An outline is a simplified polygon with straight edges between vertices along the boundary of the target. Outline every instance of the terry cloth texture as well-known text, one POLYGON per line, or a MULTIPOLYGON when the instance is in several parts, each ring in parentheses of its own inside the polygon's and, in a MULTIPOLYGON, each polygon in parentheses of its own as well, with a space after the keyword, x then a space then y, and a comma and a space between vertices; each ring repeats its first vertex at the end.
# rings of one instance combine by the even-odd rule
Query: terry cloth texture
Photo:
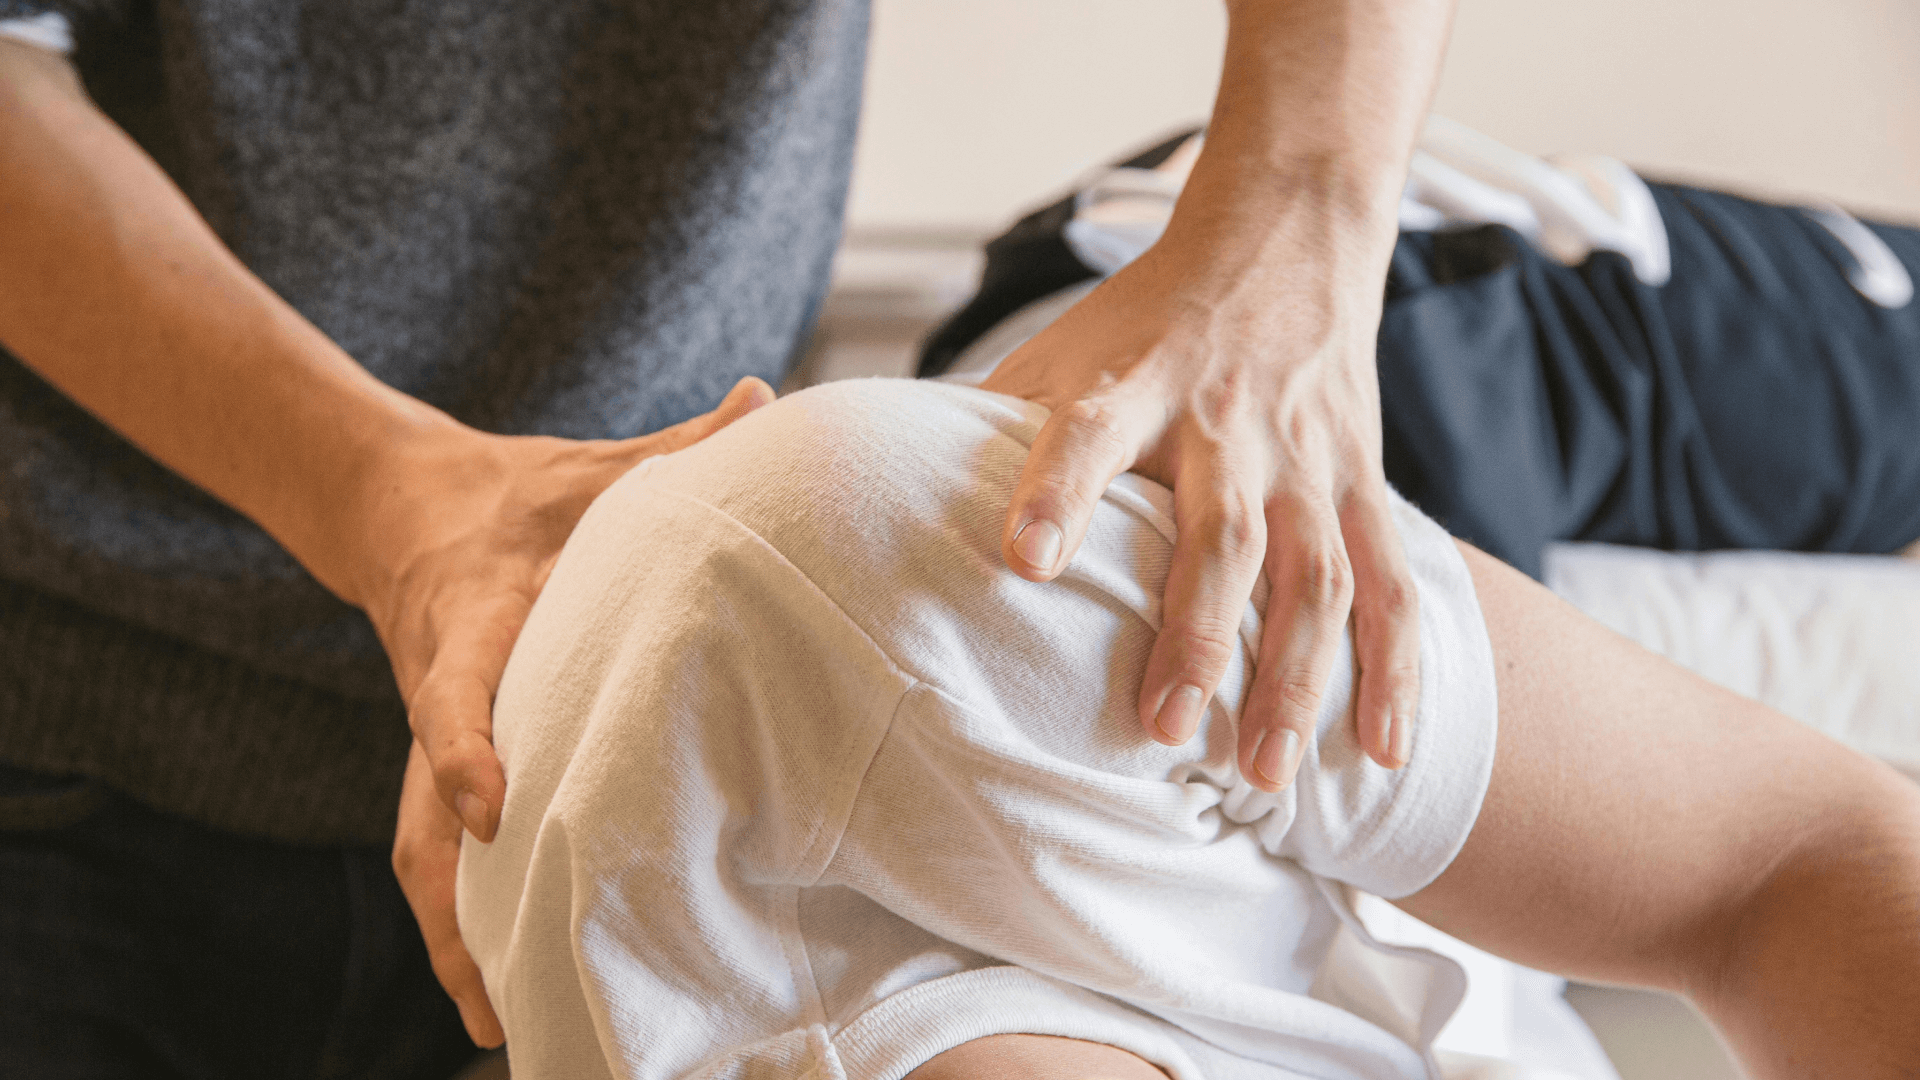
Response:
MULTIPOLYGON (((487 431, 598 438, 641 435, 708 409, 743 375, 778 379, 810 326, 840 230, 863 65, 867 12, 860 0, 588 3, 583 0, 417 4, 193 0, 71 4, 0 0, 0 17, 61 11, 76 31, 73 61, 99 105, 151 153, 247 266, 381 379, 487 431)), ((145 802, 219 827, 296 841, 389 841, 406 743, 405 715, 382 650, 366 620, 324 591, 265 534, 124 443, 3 352, 0 359, 0 663, 0 762, 99 778, 145 802)))
MULTIPOLYGON (((1505 226, 1402 232, 1391 265, 1378 347, 1387 479, 1451 530, 1537 577, 1549 540, 1588 540, 1680 550, 1751 548, 1878 554, 1896 551, 1920 536, 1920 304, 1882 306, 1856 288, 1860 259, 1818 213, 1677 185, 1649 183, 1672 261, 1665 285, 1643 282, 1626 256, 1603 250, 1565 266, 1505 226)), ((1065 242, 1073 196, 1030 215, 989 245, 981 289, 971 303, 932 336, 922 354, 921 375, 940 374, 994 325, 1025 305, 1098 276, 1065 242)), ((1849 222, 1884 245, 1879 252, 1920 276, 1920 229, 1849 222)))
POLYGON ((1450 960, 1375 947, 1354 922, 1341 883, 1393 898, 1421 889, 1450 863, 1472 827, 1491 771, 1496 717, 1492 654, 1467 568, 1448 535, 1399 499, 1393 509, 1420 593, 1421 701, 1410 765, 1394 773, 1372 764, 1356 742, 1351 643, 1343 648, 1297 782, 1276 796, 1249 787, 1235 769, 1236 725, 1259 639, 1265 584, 1243 616, 1237 653, 1197 736, 1177 749, 1146 738, 1134 707, 1156 629, 1174 537, 1170 492, 1132 475, 1116 480, 1095 510, 1084 544, 1055 583, 1024 582, 1000 558, 1003 511, 1046 410, 962 386, 864 379, 811 389, 763 409, 693 448, 643 464, 601 496, 569 541, 517 644, 497 699, 495 735, 510 781, 497 841, 465 844, 458 888, 462 929, 505 1025, 514 1077, 896 1079, 937 1053, 987 1033, 1028 1032, 1099 1040, 1135 1051, 1182 1080, 1428 1077, 1427 1046, 1459 1002, 1465 979, 1450 960))

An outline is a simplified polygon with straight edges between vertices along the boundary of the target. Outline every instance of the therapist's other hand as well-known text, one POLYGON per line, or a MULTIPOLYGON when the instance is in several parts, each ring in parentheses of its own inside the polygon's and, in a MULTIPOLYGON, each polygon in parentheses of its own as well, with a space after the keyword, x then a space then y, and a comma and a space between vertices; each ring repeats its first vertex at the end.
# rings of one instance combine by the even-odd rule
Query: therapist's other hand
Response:
POLYGON ((1356 720, 1361 744, 1379 764, 1395 768, 1406 761, 1419 684, 1417 598, 1390 510, 1381 461, 1381 426, 1374 354, 1382 291, 1376 259, 1344 256, 1337 240, 1281 236, 1254 260, 1217 257, 1217 251, 1248 251, 1245 243, 1181 250, 1170 235, 1113 276, 1002 363, 983 386, 1051 407, 1008 508, 1002 550, 1010 569, 1032 581, 1048 581, 1062 571, 1084 537, 1093 508, 1114 476, 1131 469, 1173 489, 1178 536, 1165 594, 1161 629, 1143 679, 1138 710, 1147 734, 1166 744, 1181 744, 1195 732, 1236 648, 1241 619, 1264 566, 1271 588, 1256 671, 1240 725, 1239 764, 1249 782, 1274 792, 1291 782, 1307 745, 1351 611, 1359 671, 1356 720))
POLYGON ((393 864, 404 894, 418 921, 436 978, 456 1004, 469 1037, 480 1047, 491 1049, 504 1044, 504 1030, 488 999, 480 970, 462 941, 456 914, 456 884, 462 829, 461 821, 440 799, 436 792, 431 765, 417 740, 411 747, 403 785, 393 864))
POLYGON ((394 851, 394 866, 420 923, 438 976, 459 1005, 475 1042, 497 1046, 501 1036, 474 967, 459 939, 451 892, 461 824, 480 841, 492 842, 499 821, 507 782, 492 743, 492 702, 514 641, 572 529, 595 497, 641 460, 692 445, 773 399, 773 391, 759 378, 739 382, 715 410, 657 433, 629 440, 584 442, 549 438, 491 436, 463 428, 456 438, 402 454, 370 483, 357 544, 379 554, 350 593, 371 617, 392 662, 415 737, 394 851))

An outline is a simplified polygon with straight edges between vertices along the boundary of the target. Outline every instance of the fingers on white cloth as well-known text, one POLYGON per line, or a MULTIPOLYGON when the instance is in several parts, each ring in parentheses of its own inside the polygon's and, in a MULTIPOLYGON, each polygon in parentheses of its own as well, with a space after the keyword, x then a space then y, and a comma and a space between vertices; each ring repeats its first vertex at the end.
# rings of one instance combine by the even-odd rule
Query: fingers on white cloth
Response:
POLYGON ((1353 924, 1329 878, 1392 897, 1416 891, 1448 865, 1471 827, 1491 769, 1494 715, 1492 662, 1465 566, 1444 532, 1396 499, 1393 510, 1421 596, 1421 703, 1413 765, 1394 773, 1372 764, 1353 735, 1353 651, 1344 634, 1297 783, 1277 795, 1249 787, 1236 767, 1237 724, 1261 631, 1257 605, 1244 612, 1236 652, 1195 737, 1177 748, 1149 740, 1133 715, 1175 543, 1170 493, 1129 474, 1107 489, 1077 554, 1053 582, 1026 582, 1006 569, 1000 551, 1004 509, 1046 411, 1013 399, 952 386, 879 380, 810 389, 759 411, 685 452, 648 461, 610 489, 582 520, 524 630, 499 692, 495 739, 511 781, 498 839, 463 849, 461 924, 506 1026, 516 1075, 895 1077, 949 1047, 997 1031, 1054 1034, 1117 1044, 1187 1078, 1426 1075, 1433 1016, 1450 1012, 1460 979, 1445 960, 1417 959, 1405 993, 1329 1001, 1326 966, 1353 924))

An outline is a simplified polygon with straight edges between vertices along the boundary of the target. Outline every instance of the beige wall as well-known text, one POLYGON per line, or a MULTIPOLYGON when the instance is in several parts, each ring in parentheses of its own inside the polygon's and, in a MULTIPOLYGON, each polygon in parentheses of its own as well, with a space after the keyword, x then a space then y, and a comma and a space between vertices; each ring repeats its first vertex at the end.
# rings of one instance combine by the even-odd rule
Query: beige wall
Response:
MULTIPOLYGON (((1789 196, 1823 194, 1860 209, 1920 221, 1920 3, 1915 0, 1462 0, 1435 109, 1528 151, 1591 150, 1613 154, 1650 171, 1789 196)), ((1080 171, 1170 128, 1205 116, 1216 76, 1225 20, 1216 0, 876 0, 875 31, 851 214, 854 232, 980 233, 998 228, 1012 213, 1066 185, 1080 171)))

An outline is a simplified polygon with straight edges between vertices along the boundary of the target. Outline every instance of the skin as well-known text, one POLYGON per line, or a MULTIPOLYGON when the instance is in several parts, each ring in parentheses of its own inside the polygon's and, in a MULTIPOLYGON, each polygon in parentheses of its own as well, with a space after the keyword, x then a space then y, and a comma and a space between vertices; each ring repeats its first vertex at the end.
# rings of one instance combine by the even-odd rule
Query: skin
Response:
MULTIPOLYGON (((1241 759, 1272 789, 1291 781, 1300 746, 1284 733, 1309 733, 1339 632, 1351 613, 1361 642, 1361 740, 1382 764, 1402 763, 1418 674, 1413 597, 1398 540, 1388 526, 1372 350, 1399 189, 1444 46, 1450 0, 1231 0, 1228 51, 1210 139, 1162 242, 1002 366, 992 386, 1055 408, 1008 510, 1008 565, 1036 581, 1054 577, 1076 549, 1101 488, 1131 467, 1174 488, 1182 532, 1141 714, 1150 735, 1175 743, 1190 734, 1230 655, 1230 633, 1264 563, 1277 587, 1241 759), (1050 559, 1034 544, 1057 531, 1050 559)), ((492 695, 520 625, 574 521, 593 497, 639 459, 696 441, 771 397, 757 380, 744 383, 713 413, 643 440, 587 442, 489 436, 381 384, 245 269, 153 162, 89 101, 64 60, 24 44, 0 42, 0 343, 54 386, 151 456, 259 523, 334 593, 367 612, 389 652, 415 735, 393 858, 442 978, 480 1045, 498 1045, 502 1034, 459 936, 451 899, 460 829, 492 839, 506 786, 490 740, 492 695)))
POLYGON ((1270 791, 1293 780, 1350 614, 1361 668, 1357 721, 1362 745, 1384 766, 1404 764, 1418 692, 1417 600, 1387 505, 1374 351, 1406 167, 1437 76, 1451 12, 1446 0, 1231 1, 1225 64, 1208 138, 1162 239, 1004 362, 984 386, 1052 406, 1011 503, 1002 540, 1008 565, 1030 580, 1047 580, 1064 568, 1108 482, 1130 468, 1174 490, 1179 537, 1165 599, 1166 619, 1143 681, 1138 713, 1149 736, 1177 745, 1193 734, 1234 653, 1238 621, 1263 568, 1275 586, 1241 736, 1243 773, 1270 791))
MULTIPOLYGON (((1920 786, 1805 727, 1685 672, 1588 620, 1534 582, 1463 544, 1488 625, 1499 684, 1499 734, 1493 773, 1480 816, 1459 857, 1436 881, 1398 905, 1463 940, 1525 964, 1593 981, 1654 987, 1686 995, 1711 1019, 1755 1080, 1886 1080, 1920 1072, 1920 786)), ((1040 1080, 1097 1077, 1155 1080, 1160 1070, 1117 1048, 1032 1036, 996 1036, 968 1043, 926 1062, 910 1080, 1040 1080)))
POLYGON ((394 859, 441 978, 478 1043, 497 1046, 503 1038, 476 968, 459 940, 451 893, 462 813, 475 833, 491 837, 506 784, 490 742, 491 700, 514 639, 573 525, 598 493, 643 458, 693 444, 774 396, 760 380, 743 380, 714 412, 641 439, 592 442, 494 436, 472 429, 376 380, 243 267, 147 156, 86 100, 65 63, 39 50, 0 41, 0 258, 8 285, 0 291, 0 342, 50 382, 141 448, 262 525, 331 590, 368 613, 389 653, 416 738, 394 859))

